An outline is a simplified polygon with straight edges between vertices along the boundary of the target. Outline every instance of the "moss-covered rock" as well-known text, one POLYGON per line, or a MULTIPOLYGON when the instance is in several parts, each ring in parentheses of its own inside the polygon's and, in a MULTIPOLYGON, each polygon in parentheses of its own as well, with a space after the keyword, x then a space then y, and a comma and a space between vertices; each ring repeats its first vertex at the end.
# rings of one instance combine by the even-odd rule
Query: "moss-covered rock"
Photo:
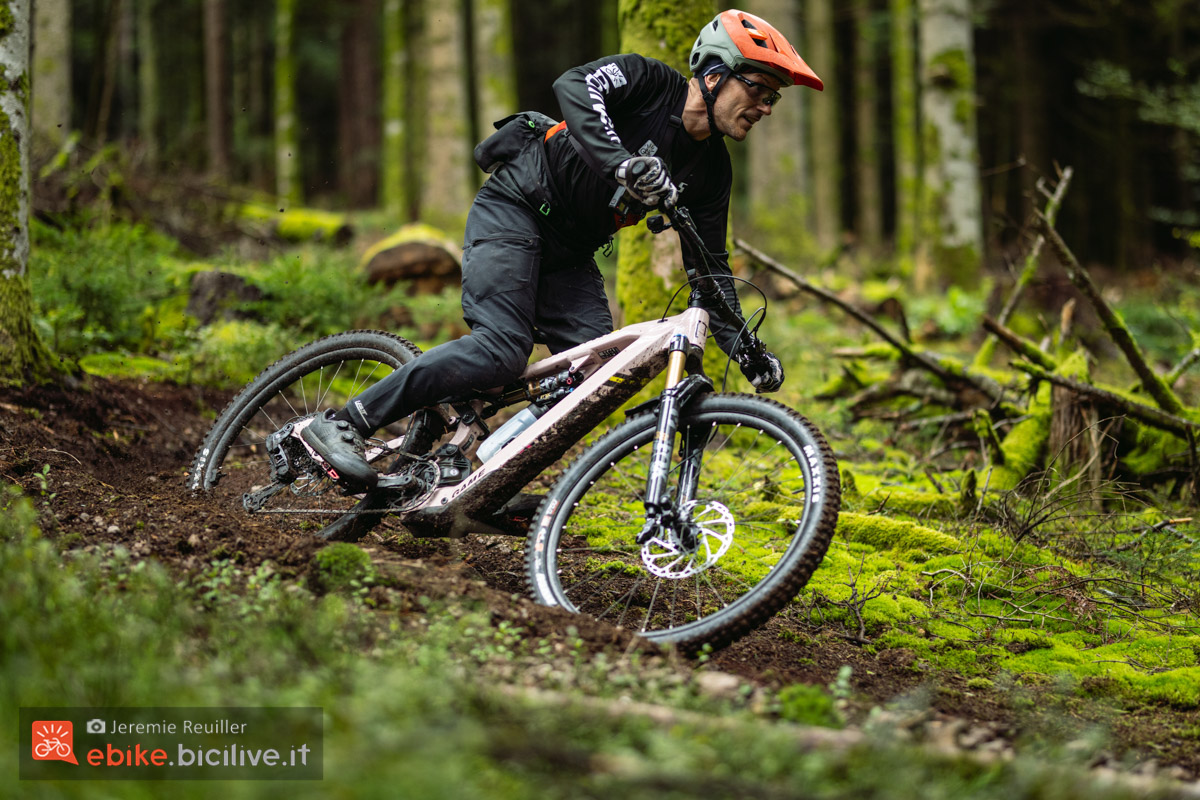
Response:
POLYGON ((865 543, 880 549, 932 552, 949 552, 961 548, 961 542, 956 538, 919 524, 876 515, 843 512, 838 515, 837 534, 847 541, 865 543))

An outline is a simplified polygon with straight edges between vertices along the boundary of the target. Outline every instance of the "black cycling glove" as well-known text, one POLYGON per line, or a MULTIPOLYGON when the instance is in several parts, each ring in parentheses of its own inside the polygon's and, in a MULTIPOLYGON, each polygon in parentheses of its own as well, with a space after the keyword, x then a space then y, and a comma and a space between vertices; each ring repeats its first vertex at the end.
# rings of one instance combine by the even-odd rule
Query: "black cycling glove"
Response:
POLYGON ((673 206, 678 197, 678 191, 672 182, 665 164, 661 158, 650 156, 633 156, 617 166, 614 176, 618 183, 623 186, 635 200, 649 207, 658 207, 665 201, 673 206))
POLYGON ((735 358, 743 374, 752 384, 758 393, 770 393, 780 389, 785 377, 782 365, 778 357, 766 349, 760 340, 753 338, 750 343, 739 348, 735 358))

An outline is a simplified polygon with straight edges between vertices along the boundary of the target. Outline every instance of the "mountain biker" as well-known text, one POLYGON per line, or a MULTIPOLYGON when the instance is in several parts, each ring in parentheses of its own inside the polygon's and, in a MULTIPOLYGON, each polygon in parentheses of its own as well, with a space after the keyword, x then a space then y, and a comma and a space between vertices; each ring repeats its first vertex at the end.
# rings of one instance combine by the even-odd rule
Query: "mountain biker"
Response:
MULTIPOLYGON (((373 488, 378 475, 364 459, 364 439, 385 425, 454 395, 513 382, 524 370, 536 342, 557 353, 611 332, 613 324, 601 277, 592 255, 621 227, 636 223, 651 208, 679 199, 688 207, 707 247, 724 266, 719 281, 726 300, 738 309, 724 250, 732 174, 723 136, 741 142, 760 119, 769 115, 782 87, 800 84, 821 90, 822 82, 777 29, 760 18, 738 10, 726 10, 702 28, 690 54, 691 80, 658 60, 631 54, 611 56, 569 70, 553 84, 565 120, 557 125, 542 115, 527 112, 496 124, 500 131, 477 148, 476 159, 486 171, 499 166, 478 193, 467 219, 462 266, 462 306, 471 334, 432 348, 359 395, 340 411, 328 410, 302 431, 303 439, 335 469, 344 485, 373 488)), ((713 335, 760 393, 778 390, 784 378, 780 360, 742 332, 712 319, 713 335)), ((684 263, 691 268, 701 257, 684 246, 684 263)))

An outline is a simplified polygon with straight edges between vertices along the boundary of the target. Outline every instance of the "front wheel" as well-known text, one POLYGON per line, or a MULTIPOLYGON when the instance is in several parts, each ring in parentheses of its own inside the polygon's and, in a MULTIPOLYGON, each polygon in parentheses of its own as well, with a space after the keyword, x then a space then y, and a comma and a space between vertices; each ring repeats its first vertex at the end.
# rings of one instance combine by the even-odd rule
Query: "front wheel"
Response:
POLYGON ((675 499, 682 535, 637 542, 646 519, 643 501, 657 419, 654 413, 630 418, 591 446, 564 474, 542 503, 531 529, 526 549, 527 575, 533 595, 541 603, 589 614, 638 631, 648 638, 692 651, 705 644, 720 648, 762 624, 796 596, 822 560, 835 528, 841 498, 837 467, 831 448, 811 422, 780 403, 754 395, 708 395, 691 403, 681 414, 671 467, 671 491, 687 493, 675 499), (701 445, 699 473, 681 459, 681 443, 701 445))

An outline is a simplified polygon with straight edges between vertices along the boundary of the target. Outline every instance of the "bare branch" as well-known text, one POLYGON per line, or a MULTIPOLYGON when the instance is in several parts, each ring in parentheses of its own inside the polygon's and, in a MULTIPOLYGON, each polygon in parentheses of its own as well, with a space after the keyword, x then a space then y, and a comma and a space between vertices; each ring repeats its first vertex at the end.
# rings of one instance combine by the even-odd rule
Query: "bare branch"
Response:
POLYGON ((1080 264, 1046 217, 1039 215, 1037 224, 1053 249, 1071 281, 1090 302, 1112 340, 1122 352, 1138 377, 1143 387, 1161 409, 1172 415, 1181 415, 1184 411, 1184 405, 1161 377, 1150 368, 1129 330, 1104 299, 1088 273, 1080 264))

